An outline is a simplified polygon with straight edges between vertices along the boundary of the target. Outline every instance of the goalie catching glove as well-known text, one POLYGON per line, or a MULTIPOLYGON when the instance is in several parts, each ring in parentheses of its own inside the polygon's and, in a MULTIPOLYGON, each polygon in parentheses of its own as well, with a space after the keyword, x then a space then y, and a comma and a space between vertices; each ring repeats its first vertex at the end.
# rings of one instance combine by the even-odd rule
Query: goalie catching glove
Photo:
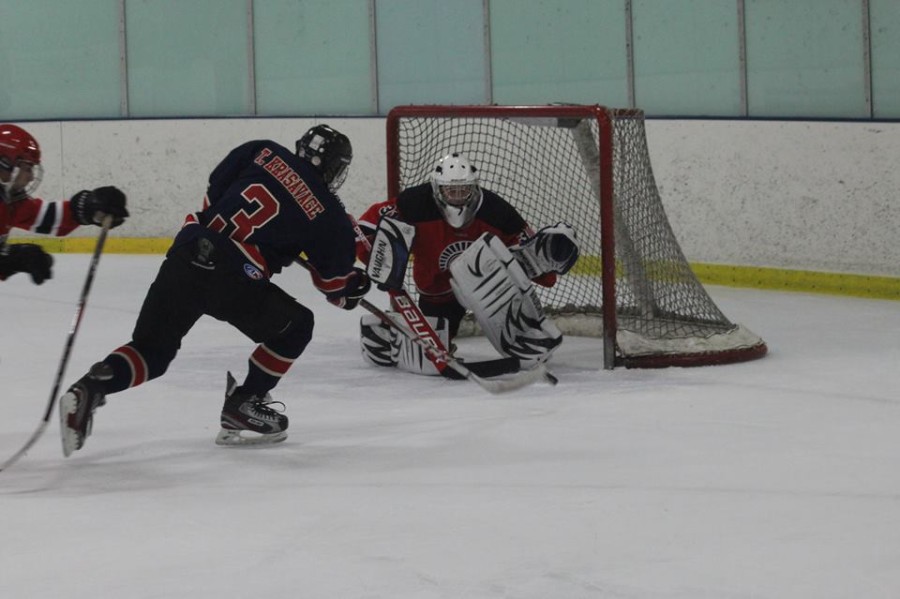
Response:
POLYGON ((567 223, 560 222, 554 225, 543 227, 534 235, 521 244, 510 249, 515 257, 521 265, 527 277, 531 279, 552 272, 564 274, 570 270, 579 257, 579 246, 575 229, 567 223))
POLYGON ((486 232, 450 264, 452 288, 459 302, 471 312, 496 350, 504 356, 514 357, 524 362, 545 362, 562 341, 562 334, 556 326, 546 315, 531 281, 520 264, 501 240, 486 232))

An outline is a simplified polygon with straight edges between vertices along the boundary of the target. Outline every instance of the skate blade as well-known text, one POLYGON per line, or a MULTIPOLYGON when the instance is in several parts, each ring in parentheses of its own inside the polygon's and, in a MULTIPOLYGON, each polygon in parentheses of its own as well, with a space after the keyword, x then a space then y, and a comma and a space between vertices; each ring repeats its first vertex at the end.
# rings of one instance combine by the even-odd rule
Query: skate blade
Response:
POLYGON ((242 431, 222 428, 219 433, 215 441, 217 445, 224 446, 263 446, 275 444, 284 441, 287 437, 287 431, 282 431, 277 433, 265 434, 259 434, 246 431, 242 431))
POLYGON ((60 433, 64 457, 68 457, 79 448, 79 443, 78 434, 68 426, 68 417, 76 412, 77 406, 76 396, 70 392, 66 392, 59 400, 60 433))

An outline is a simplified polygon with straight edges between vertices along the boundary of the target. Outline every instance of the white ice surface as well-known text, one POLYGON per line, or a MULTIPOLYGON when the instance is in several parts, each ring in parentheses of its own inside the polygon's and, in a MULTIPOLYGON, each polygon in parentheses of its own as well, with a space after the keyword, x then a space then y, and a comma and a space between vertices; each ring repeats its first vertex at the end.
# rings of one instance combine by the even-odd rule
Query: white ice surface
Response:
MULTIPOLYGON (((109 398, 84 449, 63 459, 55 414, 43 439, 17 464, 0 475, 0 599, 295 597, 314 598, 568 599, 900 598, 900 303, 722 288, 710 289, 724 313, 764 337, 771 355, 755 362, 707 368, 603 371, 597 341, 569 338, 554 358, 558 387, 538 384, 505 396, 490 396, 477 386, 364 366, 357 349, 357 312, 347 313, 320 300, 301 268, 292 269, 275 279, 315 311, 318 324, 311 344, 273 394, 288 405, 291 437, 282 445, 263 449, 220 448, 214 444, 227 369, 242 377, 253 344, 225 324, 206 318, 197 323, 166 376, 109 398)), ((87 268, 88 255, 57 255, 54 279, 38 287, 22 274, 0 284, 2 311, 0 461, 15 452, 38 425, 44 412, 87 268)), ((161 257, 105 255, 101 262, 63 386, 129 338, 135 317, 161 257)), ((485 352, 477 343, 464 342, 461 354, 485 352)))

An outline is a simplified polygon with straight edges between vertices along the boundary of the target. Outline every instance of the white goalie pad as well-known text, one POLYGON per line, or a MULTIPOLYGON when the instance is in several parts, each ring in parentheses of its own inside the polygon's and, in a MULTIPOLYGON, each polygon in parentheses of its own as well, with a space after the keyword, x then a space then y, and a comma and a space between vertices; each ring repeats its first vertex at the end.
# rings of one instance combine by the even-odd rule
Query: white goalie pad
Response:
POLYGON ((396 332, 384 323, 375 314, 363 314, 360 319, 360 342, 361 352, 364 360, 373 365, 387 367, 397 366, 397 356, 393 343, 396 332))
MULTIPOLYGON (((397 367, 402 370, 416 374, 429 375, 439 375, 440 373, 436 367, 425 354, 424 347, 398 332, 392 331, 396 336, 397 354, 397 367)), ((446 319, 427 316, 426 319, 439 338, 444 347, 449 347, 449 327, 446 319)))
POLYGON ((562 334, 553 322, 547 318, 531 281, 510 251, 497 237, 485 233, 450 264, 451 284, 458 301, 471 312, 494 347, 501 355, 515 357, 524 361, 546 361, 562 341, 562 334))
MULTIPOLYGON (((365 361, 376 366, 393 367, 416 374, 429 375, 440 375, 439 371, 425 354, 423 347, 384 323, 374 314, 364 314, 360 320, 360 340, 362 355, 365 361)), ((445 347, 449 346, 449 333, 448 324, 445 318, 425 317, 445 347)), ((400 326, 404 326, 398 317, 394 319, 400 326)), ((393 317, 396 313, 388 311, 388 315, 393 317)))

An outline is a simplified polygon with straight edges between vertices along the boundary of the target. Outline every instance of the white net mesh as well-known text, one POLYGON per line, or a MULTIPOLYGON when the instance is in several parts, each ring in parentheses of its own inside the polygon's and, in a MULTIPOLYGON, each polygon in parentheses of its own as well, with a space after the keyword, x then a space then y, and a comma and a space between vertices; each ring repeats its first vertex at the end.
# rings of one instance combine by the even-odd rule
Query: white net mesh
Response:
MULTIPOLYGON (((389 150, 396 158, 395 181, 389 183, 395 191, 427 181, 434 164, 444 155, 458 150, 476 165, 482 185, 510 201, 534 228, 563 221, 576 227, 581 245, 581 257, 573 269, 552 288, 537 288, 543 304, 565 334, 601 336, 603 280, 601 266, 601 189, 605 177, 612 177, 615 248, 615 285, 618 361, 630 366, 629 357, 670 356, 657 366, 690 361, 707 354, 764 354, 765 346, 759 338, 729 321, 717 307, 690 268, 669 225, 651 169, 641 111, 600 109, 612 125, 606 131, 588 109, 583 117, 553 115, 553 106, 540 116, 521 116, 515 108, 489 107, 482 116, 475 108, 433 107, 416 107, 413 115, 396 108, 389 118, 389 150), (610 130, 613 160, 601 160, 602 134, 610 130), (692 360, 678 359, 687 354, 692 360)), ((717 356, 707 362, 737 361, 757 355, 717 356)))

